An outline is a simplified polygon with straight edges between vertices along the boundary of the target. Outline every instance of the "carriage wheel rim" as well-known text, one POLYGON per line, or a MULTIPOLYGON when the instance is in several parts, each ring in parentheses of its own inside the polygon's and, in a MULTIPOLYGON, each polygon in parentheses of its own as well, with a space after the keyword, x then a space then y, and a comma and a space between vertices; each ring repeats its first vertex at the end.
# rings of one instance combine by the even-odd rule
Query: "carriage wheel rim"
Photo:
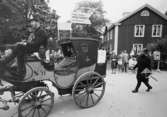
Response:
MULTIPOLYGON (((91 107, 95 105, 100 101, 104 94, 105 88, 105 82, 102 78, 95 74, 97 76, 95 80, 94 78, 94 82, 91 78, 91 81, 90 79, 86 79, 86 81, 85 80, 85 78, 84 78, 80 80, 76 84, 74 88, 76 90, 73 90, 73 97, 75 102, 79 107, 83 108, 87 108, 91 107), (99 83, 99 80, 103 81, 99 83), (77 85, 78 86, 81 86, 79 87, 78 88, 77 90, 77 85), (83 83, 84 82, 87 82, 85 83, 87 84, 83 83), (83 88, 79 89, 81 87, 83 88), (76 93, 79 92, 81 93, 76 93)), ((90 75, 89 73, 88 76, 90 75)))
POLYGON ((47 116, 50 112, 53 106, 54 101, 53 94, 54 93, 52 93, 48 90, 45 89, 47 88, 40 88, 34 91, 38 92, 37 95, 34 95, 37 97, 33 97, 32 93, 33 94, 36 94, 34 93, 36 92, 28 93, 23 97, 22 101, 19 105, 18 111, 19 113, 19 117, 41 117, 42 114, 42 117, 47 117, 47 116), (24 104, 28 104, 27 103, 23 101, 27 101, 26 100, 31 102, 28 107, 22 108, 24 105, 24 104), (47 101, 49 101, 49 104, 44 103, 47 101), (26 113, 27 109, 29 109, 28 112, 27 111, 26 113), (46 93, 44 96, 44 92, 46 93))

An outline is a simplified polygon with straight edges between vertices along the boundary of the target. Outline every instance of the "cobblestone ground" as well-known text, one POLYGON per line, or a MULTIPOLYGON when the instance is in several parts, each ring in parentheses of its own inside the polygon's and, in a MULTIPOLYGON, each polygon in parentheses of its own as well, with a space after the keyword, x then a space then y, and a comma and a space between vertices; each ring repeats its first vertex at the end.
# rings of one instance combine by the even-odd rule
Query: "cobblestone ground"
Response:
MULTIPOLYGON (((81 109, 79 108, 75 105, 71 96, 58 96, 57 93, 56 89, 52 88, 50 89, 55 91, 55 102, 54 107, 52 111, 49 115, 49 117, 75 117, 73 116, 80 117, 167 117, 167 76, 166 78, 167 72, 163 71, 159 72, 154 71, 153 76, 157 78, 159 82, 153 81, 155 80, 150 79, 150 83, 153 87, 153 89, 149 92, 145 92, 146 87, 142 84, 141 89, 140 87, 139 93, 134 94, 131 92, 134 88, 136 84, 136 81, 135 74, 130 71, 128 73, 124 73, 118 72, 116 74, 112 74, 110 69, 107 70, 107 75, 105 79, 107 84, 105 94, 101 101, 94 107, 87 109, 81 109)), ((1 111, 0 109, 0 117, 11 117, 16 112, 17 108, 18 107, 11 104, 11 108, 7 111, 1 111)), ((8 99, 9 95, 7 92, 4 97, 8 99)))

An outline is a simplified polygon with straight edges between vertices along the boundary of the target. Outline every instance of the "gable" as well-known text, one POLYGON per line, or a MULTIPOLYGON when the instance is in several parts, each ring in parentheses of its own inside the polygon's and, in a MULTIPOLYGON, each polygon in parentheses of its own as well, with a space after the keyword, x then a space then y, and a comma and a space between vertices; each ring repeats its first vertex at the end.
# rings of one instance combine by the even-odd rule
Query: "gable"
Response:
POLYGON ((147 4, 143 6, 131 13, 125 17, 124 17, 117 22, 118 23, 124 22, 125 21, 135 16, 137 15, 135 14, 137 14, 144 10, 145 9, 147 9, 154 14, 155 14, 162 19, 167 21, 167 16, 156 9, 151 6, 147 4))
POLYGON ((152 24, 157 23, 155 24, 160 23, 162 24, 167 23, 167 20, 162 17, 161 16, 150 9, 146 7, 146 8, 141 9, 141 10, 127 18, 120 22, 123 26, 124 23, 124 25, 129 24, 152 24))

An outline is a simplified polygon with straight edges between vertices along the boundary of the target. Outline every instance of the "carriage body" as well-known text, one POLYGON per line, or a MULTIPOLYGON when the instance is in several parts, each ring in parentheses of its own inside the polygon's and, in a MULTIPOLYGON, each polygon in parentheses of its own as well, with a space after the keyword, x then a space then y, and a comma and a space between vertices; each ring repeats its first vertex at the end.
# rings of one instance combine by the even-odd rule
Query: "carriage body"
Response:
MULTIPOLYGON (((47 70, 43 65, 42 66, 40 61, 32 60, 27 63, 31 66, 31 67, 33 70, 33 75, 28 75, 30 76, 35 80, 48 80, 53 82, 55 87, 60 91, 60 94, 71 93, 70 90, 73 86, 75 82, 80 75, 85 73, 88 72, 96 72, 103 77, 105 77, 106 73, 106 62, 98 64, 97 62, 98 54, 98 47, 99 43, 98 40, 93 39, 89 38, 74 38, 72 39, 68 39, 59 41, 60 47, 61 45, 61 50, 64 56, 64 60, 58 63, 55 63, 54 72, 47 70)), ((29 69, 28 74, 32 74, 32 71, 30 70, 29 69)))

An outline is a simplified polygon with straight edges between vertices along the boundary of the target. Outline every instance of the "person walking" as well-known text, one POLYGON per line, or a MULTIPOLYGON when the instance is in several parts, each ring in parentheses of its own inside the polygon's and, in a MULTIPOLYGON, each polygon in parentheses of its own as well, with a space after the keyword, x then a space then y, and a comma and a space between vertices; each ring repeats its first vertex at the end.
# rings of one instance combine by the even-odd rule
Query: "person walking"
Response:
POLYGON ((118 69, 118 71, 121 72, 123 71, 123 63, 122 58, 123 52, 119 54, 118 57, 118 61, 117 59, 118 63, 117 61, 118 65, 117 63, 118 69))
POLYGON ((116 73, 117 63, 117 55, 113 52, 112 51, 111 60, 111 65, 112 73, 116 73))
POLYGON ((128 61, 129 57, 129 56, 126 50, 123 52, 122 62, 123 60, 123 68, 124 72, 127 72, 128 68, 128 64, 129 60, 128 61))
POLYGON ((148 50, 147 49, 143 49, 143 52, 139 56, 137 60, 137 64, 135 65, 133 69, 138 68, 137 70, 137 74, 136 76, 137 80, 137 84, 134 90, 132 90, 133 93, 137 93, 139 88, 140 88, 142 82, 147 86, 147 90, 145 91, 149 92, 152 88, 153 87, 149 84, 149 80, 148 76, 150 75, 150 71, 149 73, 144 73, 144 72, 146 69, 151 71, 151 60, 148 54, 148 50))

